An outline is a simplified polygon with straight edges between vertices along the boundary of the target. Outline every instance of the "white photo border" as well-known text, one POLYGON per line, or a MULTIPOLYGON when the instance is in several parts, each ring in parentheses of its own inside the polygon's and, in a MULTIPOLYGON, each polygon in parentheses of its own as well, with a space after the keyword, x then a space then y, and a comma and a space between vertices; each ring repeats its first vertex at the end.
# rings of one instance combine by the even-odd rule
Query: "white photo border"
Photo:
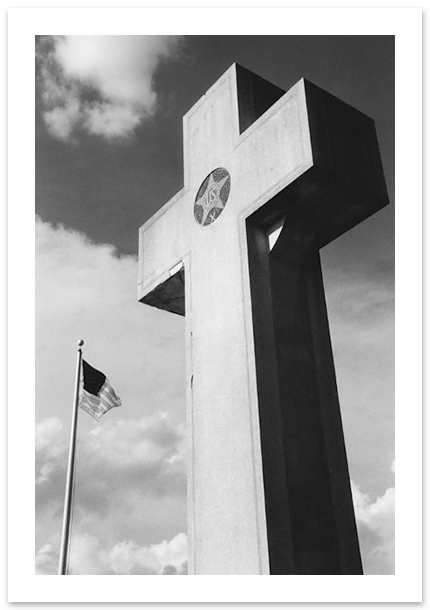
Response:
POLYGON ((421 167, 422 109, 421 8, 250 8, 249 1, 246 8, 167 7, 151 8, 13 8, 9 10, 8 102, 9 208, 9 271, 8 276, 9 334, 9 602, 369 602, 421 602, 421 434, 421 231, 422 171, 421 167), (396 453, 396 574, 392 576, 261 576, 200 576, 165 580, 152 576, 90 576, 68 579, 35 575, 34 554, 34 343, 34 186, 35 182, 34 135, 34 43, 36 34, 221 34, 321 35, 395 35, 396 41, 396 453), (15 392, 19 387, 19 405, 15 392), (22 370, 27 373, 22 383, 22 370))

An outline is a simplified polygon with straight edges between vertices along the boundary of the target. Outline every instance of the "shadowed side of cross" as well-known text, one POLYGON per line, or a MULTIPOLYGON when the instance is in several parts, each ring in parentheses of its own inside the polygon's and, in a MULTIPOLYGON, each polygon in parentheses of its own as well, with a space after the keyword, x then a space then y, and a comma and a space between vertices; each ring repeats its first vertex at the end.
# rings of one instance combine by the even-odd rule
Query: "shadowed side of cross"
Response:
POLYGON ((372 120, 303 79, 286 93, 234 64, 184 117, 184 188, 140 229, 139 296, 141 302, 187 316, 187 398, 190 573, 202 574, 359 574, 361 568, 319 260, 320 248, 388 203, 374 126, 372 120), (283 227, 275 247, 269 252, 268 234, 279 225, 283 227))

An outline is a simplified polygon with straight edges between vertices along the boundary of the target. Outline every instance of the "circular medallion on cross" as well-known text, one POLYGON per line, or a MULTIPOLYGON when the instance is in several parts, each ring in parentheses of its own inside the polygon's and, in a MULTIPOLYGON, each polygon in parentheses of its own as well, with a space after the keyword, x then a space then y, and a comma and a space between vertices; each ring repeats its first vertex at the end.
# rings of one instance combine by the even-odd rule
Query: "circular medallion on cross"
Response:
POLYGON ((229 197, 231 181, 228 171, 224 168, 216 168, 207 176, 201 185, 197 193, 194 206, 194 216, 197 223, 203 226, 211 225, 216 220, 223 210, 229 197))

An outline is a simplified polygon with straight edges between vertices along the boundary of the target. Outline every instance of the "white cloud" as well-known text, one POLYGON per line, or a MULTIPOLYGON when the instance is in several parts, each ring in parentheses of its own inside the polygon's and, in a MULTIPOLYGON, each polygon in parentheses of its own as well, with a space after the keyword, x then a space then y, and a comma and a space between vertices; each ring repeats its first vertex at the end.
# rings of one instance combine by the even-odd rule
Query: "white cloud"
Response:
POLYGON ((143 120, 155 112, 157 98, 152 79, 161 60, 176 55, 181 36, 47 36, 40 39, 37 48, 37 55, 40 74, 39 89, 44 109, 43 115, 47 126, 52 135, 64 140, 70 140, 81 130, 110 140, 129 137, 143 120))
POLYGON ((36 434, 35 442, 36 450, 39 451, 48 447, 50 455, 55 455, 62 451, 58 447, 58 440, 63 430, 63 425, 59 418, 55 417, 51 417, 46 419, 42 422, 36 425, 35 435, 36 434))
POLYGON ((103 103, 96 103, 84 109, 84 123, 89 133, 106 137, 107 139, 122 137, 132 133, 134 129, 139 123, 141 119, 139 115, 131 106, 125 105, 119 105, 112 103, 105 102, 103 103))
POLYGON ((99 541, 97 537, 87 533, 75 535, 71 546, 69 560, 69 574, 86 575, 98 575, 105 574, 106 572, 99 558, 100 549, 99 548, 99 541))
POLYGON ((40 467, 40 474, 36 476, 36 485, 44 482, 49 480, 50 475, 54 472, 55 468, 55 465, 51 462, 46 462, 41 466, 40 467))
MULTIPOLYGON (((123 541, 104 549, 99 538, 88 533, 74 535, 70 551, 69 562, 69 575, 136 575, 140 574, 167 575, 187 574, 187 535, 179 532, 172 540, 165 540, 159 544, 140 546, 131 541, 123 541)), ((56 574, 58 567, 58 553, 52 544, 46 544, 39 548, 36 554, 36 574, 43 575, 56 574)))
POLYGON ((74 128, 80 123, 82 110, 78 97, 69 97, 68 100, 65 96, 64 103, 60 106, 55 107, 44 113, 44 119, 49 131, 55 136, 65 141, 70 139, 74 128))
POLYGON ((37 575, 48 574, 56 574, 58 567, 58 556, 55 552, 52 545, 48 543, 40 547, 36 553, 36 558, 35 562, 37 575))
POLYGON ((176 574, 184 569, 184 565, 187 561, 187 537, 184 533, 180 533, 169 541, 166 540, 159 544, 140 547, 131 542, 124 542, 116 544, 108 553, 103 556, 106 564, 117 574, 144 573, 152 572, 158 574, 176 574), (166 570, 167 566, 171 569, 166 570))
MULTIPOLYGON (((118 542, 123 535, 142 540, 146 536, 150 539, 185 525, 185 498, 186 494, 184 426, 176 426, 163 414, 155 414, 137 421, 106 421, 91 432, 78 436, 71 563, 76 574, 129 573, 129 569, 150 571, 157 573, 167 565, 173 565, 178 571, 186 559, 186 539, 183 534, 171 540, 149 545, 136 542, 118 542)), ((36 557, 36 564, 42 573, 51 573, 57 563, 65 482, 68 441, 64 436, 55 437, 55 431, 60 434, 62 427, 53 425, 54 417, 40 422, 36 455, 36 507, 39 550, 36 557), (45 441, 48 437, 52 440, 48 445, 45 441)))
MULTIPOLYGON (((146 492, 159 492, 169 484, 182 486, 185 470, 185 430, 183 424, 174 425, 165 415, 157 413, 137 420, 110 420, 105 415, 103 424, 86 434, 82 434, 79 439, 79 460, 86 465, 82 476, 81 484, 85 486, 86 481, 90 481, 93 476, 98 479, 98 486, 104 480, 103 487, 109 482, 110 488, 132 487, 135 474, 143 478, 146 472, 152 477, 157 477, 157 482, 148 480, 146 492), (117 475, 119 480, 114 482, 117 475)), ((49 418, 36 425, 36 452, 40 482, 49 481, 49 475, 64 468, 68 444, 68 440, 63 433, 64 428, 57 418, 49 418)), ((45 501, 55 490, 48 490, 45 485, 41 500, 45 501)), ((96 495, 96 488, 91 491, 96 495)), ((109 504, 110 498, 105 499, 109 504)))
POLYGON ((355 483, 351 481, 355 512, 356 516, 361 550, 365 574, 395 574, 395 488, 388 488, 383 496, 376 498, 375 502, 370 501, 369 494, 363 493, 355 483))

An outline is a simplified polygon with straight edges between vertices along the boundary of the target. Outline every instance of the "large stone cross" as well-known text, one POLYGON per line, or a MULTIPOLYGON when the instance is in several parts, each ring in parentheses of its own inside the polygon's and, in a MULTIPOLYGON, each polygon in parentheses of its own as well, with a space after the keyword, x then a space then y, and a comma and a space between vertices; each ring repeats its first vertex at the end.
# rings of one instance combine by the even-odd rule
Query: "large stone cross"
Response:
POLYGON ((184 116, 184 188, 140 229, 138 298, 144 303, 186 316, 187 381, 189 573, 194 574, 359 574, 362 570, 352 502, 319 258, 319 249, 388 203, 373 120, 303 79, 286 92, 234 64, 184 116), (283 226, 275 246, 270 251, 268 234, 283 226))

